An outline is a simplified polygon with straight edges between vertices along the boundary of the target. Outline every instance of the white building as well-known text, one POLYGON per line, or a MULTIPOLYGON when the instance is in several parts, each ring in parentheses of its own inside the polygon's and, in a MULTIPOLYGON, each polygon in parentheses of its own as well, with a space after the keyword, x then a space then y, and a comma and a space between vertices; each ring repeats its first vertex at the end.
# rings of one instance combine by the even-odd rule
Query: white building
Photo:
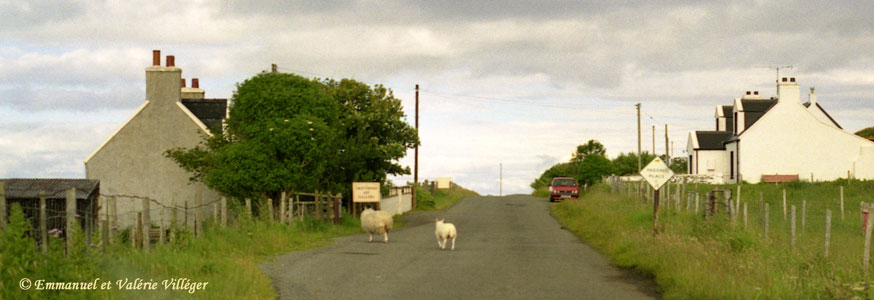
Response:
POLYGON ((793 77, 783 77, 777 87, 777 97, 766 99, 759 97, 758 92, 747 92, 743 98, 735 99, 732 106, 717 106, 715 117, 715 131, 690 131, 687 147, 690 174, 720 174, 723 182, 736 183, 740 180, 755 183, 772 180, 780 175, 798 178, 805 181, 822 181, 843 178, 874 179, 874 142, 845 131, 818 103, 813 88, 809 96, 809 102, 802 104, 800 100, 800 87, 793 77))

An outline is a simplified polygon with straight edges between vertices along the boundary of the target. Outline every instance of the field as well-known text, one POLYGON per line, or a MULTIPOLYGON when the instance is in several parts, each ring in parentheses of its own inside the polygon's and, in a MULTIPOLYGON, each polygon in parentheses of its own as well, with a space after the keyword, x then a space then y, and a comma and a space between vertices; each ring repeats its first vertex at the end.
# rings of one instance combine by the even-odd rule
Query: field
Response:
POLYGON ((700 192, 699 213, 694 213, 694 203, 687 209, 687 199, 682 199, 678 210, 676 200, 662 203, 659 216, 660 234, 654 237, 652 226, 652 202, 645 202, 616 188, 612 194, 608 185, 598 185, 578 201, 568 201, 552 206, 552 211, 566 227, 611 258, 615 264, 652 277, 666 299, 824 299, 874 298, 874 271, 867 272, 863 266, 864 236, 861 231, 860 202, 874 202, 874 182, 840 181, 824 183, 805 183, 742 185, 740 212, 735 219, 722 213, 705 221, 703 213, 703 197, 705 192, 715 188, 729 188, 736 193, 736 186, 687 185, 688 192, 700 192), (832 213, 829 255, 825 256, 825 216, 828 208, 832 213), (792 246, 791 205, 796 206, 796 241, 792 246), (764 203, 769 204, 768 226, 769 234, 765 238, 764 203), (842 219, 840 208, 840 187, 844 186, 844 215, 842 219), (784 220, 782 194, 785 188, 787 197, 787 215, 784 220), (743 216, 743 202, 748 206, 747 223, 743 216), (802 227, 802 209, 805 221, 802 227))

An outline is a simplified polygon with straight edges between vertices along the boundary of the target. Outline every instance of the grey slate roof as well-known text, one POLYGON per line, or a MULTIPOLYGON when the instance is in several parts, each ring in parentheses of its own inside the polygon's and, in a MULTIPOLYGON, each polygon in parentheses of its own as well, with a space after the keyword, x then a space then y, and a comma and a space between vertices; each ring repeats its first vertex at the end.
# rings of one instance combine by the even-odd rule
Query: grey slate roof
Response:
POLYGON ((696 150, 725 150, 724 142, 728 140, 732 137, 732 131, 695 131, 699 146, 696 150))
POLYGON ((228 99, 181 99, 182 104, 207 126, 211 131, 221 131, 222 120, 226 117, 228 99))
POLYGON ((734 106, 732 105, 727 105, 723 106, 723 113, 726 119, 726 131, 731 132, 733 131, 734 125, 734 120, 733 122, 734 117, 733 112, 734 106))
POLYGON ((760 118, 772 107, 777 103, 777 99, 769 99, 767 100, 741 100, 744 112, 744 128, 749 128, 760 118))
POLYGON ((64 199, 66 196, 66 191, 72 187, 76 187, 76 199, 86 199, 94 193, 99 191, 99 180, 95 179, 69 179, 47 178, 29 179, 14 178, 10 179, 0 179, 5 185, 6 199, 39 199, 39 191, 44 191, 47 199, 64 199))

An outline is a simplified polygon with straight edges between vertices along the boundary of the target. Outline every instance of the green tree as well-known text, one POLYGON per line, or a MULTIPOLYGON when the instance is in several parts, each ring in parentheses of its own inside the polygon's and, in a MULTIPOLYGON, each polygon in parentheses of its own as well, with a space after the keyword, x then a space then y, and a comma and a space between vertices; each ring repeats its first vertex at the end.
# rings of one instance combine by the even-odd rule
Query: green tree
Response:
MULTIPOLYGON (((637 174, 639 170, 638 169, 638 157, 637 153, 633 152, 629 152, 627 153, 622 153, 618 156, 612 160, 613 165, 615 169, 615 174, 620 175, 624 175, 637 174)), ((656 157, 648 152, 643 152, 641 156, 642 160, 642 164, 641 167, 644 167, 656 157)))
POLYGON ((337 136, 338 106, 325 88, 319 83, 293 74, 275 73, 262 73, 237 85, 230 108, 226 135, 218 132, 201 145, 192 149, 173 149, 166 151, 167 155, 193 174, 192 179, 201 180, 210 187, 224 194, 238 197, 271 196, 283 191, 312 189, 317 187, 326 170, 337 156, 338 150, 337 136))
POLYGON ((592 139, 586 143, 582 145, 578 145, 575 152, 572 155, 571 162, 580 162, 584 160, 588 155, 593 154, 597 155, 606 156, 606 148, 599 141, 592 139))
POLYGON ((341 189, 350 190, 352 181, 375 181, 385 183, 387 175, 411 174, 410 168, 400 165, 397 161, 406 155, 406 150, 417 146, 419 142, 416 130, 407 122, 400 99, 395 98, 392 91, 381 85, 370 86, 352 79, 343 79, 339 81, 331 80, 321 81, 339 107, 339 128, 340 133, 339 154, 329 173, 331 181, 342 185, 341 189))
POLYGON ((580 164, 579 168, 578 183, 591 185, 600 181, 602 177, 613 174, 614 170, 613 166, 610 160, 604 156, 595 154, 597 155, 587 155, 580 164))
POLYGON ((685 157, 673 157, 670 162, 669 167, 675 174, 685 174, 688 172, 687 169, 688 164, 687 163, 687 158, 685 157))
POLYGON ((856 135, 870 139, 874 139, 874 127, 869 127, 858 131, 855 133, 856 135))
POLYGON ((553 178, 556 177, 578 177, 579 163, 565 162, 554 165, 542 173, 542 175, 533 182, 532 182, 530 186, 535 189, 541 188, 550 185, 553 178))

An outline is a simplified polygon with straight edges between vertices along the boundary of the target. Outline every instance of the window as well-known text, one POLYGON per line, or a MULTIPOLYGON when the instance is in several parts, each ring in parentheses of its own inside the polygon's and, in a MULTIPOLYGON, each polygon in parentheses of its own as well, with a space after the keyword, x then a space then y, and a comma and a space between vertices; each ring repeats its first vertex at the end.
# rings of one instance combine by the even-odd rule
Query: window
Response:
POLYGON ((734 159, 734 153, 732 150, 730 153, 730 179, 734 179, 735 168, 734 159))

